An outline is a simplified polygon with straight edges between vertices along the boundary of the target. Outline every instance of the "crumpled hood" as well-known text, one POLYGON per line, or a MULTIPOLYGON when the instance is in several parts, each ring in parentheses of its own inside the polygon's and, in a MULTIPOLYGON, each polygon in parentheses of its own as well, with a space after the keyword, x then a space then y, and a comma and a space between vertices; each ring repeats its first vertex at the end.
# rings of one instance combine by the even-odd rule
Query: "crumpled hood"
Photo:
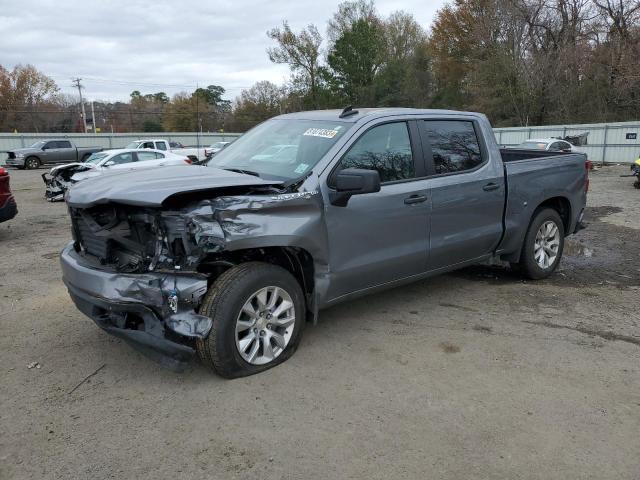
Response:
POLYGON ((253 176, 210 167, 185 165, 183 166, 167 166, 155 169, 129 170, 121 172, 105 174, 77 183, 68 190, 66 200, 68 205, 79 208, 87 208, 94 205, 112 202, 140 206, 156 207, 161 205, 166 199, 175 194, 201 191, 224 187, 245 186, 277 185, 283 183, 278 181, 269 181, 253 176))
POLYGON ((65 164, 56 166, 50 169, 50 174, 53 175, 60 171, 70 169, 68 168, 80 167, 88 169, 92 169, 96 167, 92 164, 90 164, 79 162, 75 162, 73 163, 65 164))

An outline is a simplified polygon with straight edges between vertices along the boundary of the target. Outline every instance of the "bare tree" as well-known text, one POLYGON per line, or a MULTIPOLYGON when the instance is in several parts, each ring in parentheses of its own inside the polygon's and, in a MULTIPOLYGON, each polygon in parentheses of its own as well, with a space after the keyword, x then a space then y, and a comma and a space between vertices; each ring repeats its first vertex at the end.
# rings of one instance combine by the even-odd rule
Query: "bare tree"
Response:
POLYGON ((266 49, 270 60, 275 63, 288 64, 294 74, 301 74, 310 94, 314 108, 318 108, 317 91, 319 69, 320 49, 322 42, 322 38, 317 28, 311 24, 297 34, 292 31, 286 20, 281 28, 275 28, 267 32, 268 36, 277 42, 278 46, 266 49))

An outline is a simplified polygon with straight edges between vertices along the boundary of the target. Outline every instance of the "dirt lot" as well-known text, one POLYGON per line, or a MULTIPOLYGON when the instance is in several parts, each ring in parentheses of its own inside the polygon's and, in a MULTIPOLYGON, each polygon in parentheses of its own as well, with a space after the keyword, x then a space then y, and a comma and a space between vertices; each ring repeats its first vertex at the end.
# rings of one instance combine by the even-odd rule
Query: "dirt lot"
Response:
POLYGON ((11 171, 20 213, 14 220, 0 225, 0 347, 2 379, 0 397, 0 478, 66 478, 89 479, 117 478, 456 479, 466 478, 545 479, 640 479, 640 258, 640 191, 634 190, 625 167, 607 167, 592 174, 588 229, 571 238, 560 270, 549 280, 531 283, 499 268, 476 267, 326 310, 317 327, 308 327, 298 353, 285 364, 260 375, 233 381, 221 380, 196 363, 181 374, 163 369, 118 340, 105 334, 74 308, 60 279, 57 255, 70 236, 64 204, 46 204, 39 172, 11 171), (102 366, 89 380, 73 388, 102 366), (26 368, 37 361, 42 368, 26 368))

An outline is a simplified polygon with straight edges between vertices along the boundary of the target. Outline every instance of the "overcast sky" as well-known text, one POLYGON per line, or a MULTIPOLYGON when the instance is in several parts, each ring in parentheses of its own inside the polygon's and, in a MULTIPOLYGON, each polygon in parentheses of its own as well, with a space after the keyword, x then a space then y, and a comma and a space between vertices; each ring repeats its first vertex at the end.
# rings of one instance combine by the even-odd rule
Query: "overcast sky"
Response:
MULTIPOLYGON (((9 69, 18 63, 31 64, 54 79, 64 93, 74 93, 70 79, 77 76, 82 78, 88 100, 127 100, 132 90, 140 90, 143 94, 163 91, 170 94, 212 84, 223 85, 230 100, 259 80, 269 80, 279 84, 289 77, 287 66, 271 64, 264 50, 274 43, 266 37, 266 31, 287 19, 296 31, 313 22, 325 37, 327 21, 336 10, 340 0, 227 0, 209 1, 203 0, 149 1, 127 0, 0 0, 0 64, 9 69)), ((428 28, 437 9, 444 5, 444 0, 377 0, 376 5, 382 15, 401 9, 413 14, 423 27, 428 28)))

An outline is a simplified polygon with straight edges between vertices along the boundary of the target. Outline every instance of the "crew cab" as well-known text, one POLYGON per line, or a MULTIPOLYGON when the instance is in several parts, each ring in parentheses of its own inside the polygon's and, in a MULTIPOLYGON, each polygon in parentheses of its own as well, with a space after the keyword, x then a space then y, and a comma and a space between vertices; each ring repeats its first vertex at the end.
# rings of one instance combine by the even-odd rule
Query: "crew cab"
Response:
POLYGON ((207 159, 206 149, 198 147, 185 147, 181 144, 177 142, 170 142, 164 139, 140 139, 132 142, 125 147, 128 149, 154 149, 164 151, 170 151, 176 154, 185 156, 192 160, 193 163, 201 162, 207 159))
POLYGON ((45 140, 39 141, 27 148, 13 150, 8 152, 8 157, 4 163, 8 166, 14 166, 20 169, 34 169, 46 164, 55 164, 84 161, 93 153, 103 150, 103 147, 77 147, 74 143, 67 139, 57 139, 55 140, 45 140))
POLYGON ((202 361, 223 377, 232 378, 257 373, 290 358, 299 344, 306 320, 318 321, 319 311, 337 303, 477 263, 498 260, 511 263, 529 279, 546 279, 560 263, 565 237, 580 229, 589 185, 584 154, 499 149, 487 118, 482 114, 441 110, 348 108, 342 111, 311 111, 278 116, 255 127, 212 158, 207 166, 175 167, 88 180, 73 187, 66 193, 74 238, 61 252, 62 276, 77 307, 108 332, 123 338, 165 363, 177 367, 197 352, 202 361), (268 155, 274 145, 296 145, 295 155, 268 155))

